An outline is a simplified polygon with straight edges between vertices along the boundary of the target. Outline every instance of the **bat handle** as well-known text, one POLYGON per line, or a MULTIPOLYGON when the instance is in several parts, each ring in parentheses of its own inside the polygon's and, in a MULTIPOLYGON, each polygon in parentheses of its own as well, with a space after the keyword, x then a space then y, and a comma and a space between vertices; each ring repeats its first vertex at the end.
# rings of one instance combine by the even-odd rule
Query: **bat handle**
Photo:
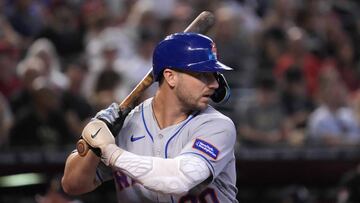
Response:
POLYGON ((79 140, 76 145, 76 147, 78 154, 82 157, 83 157, 87 154, 89 150, 89 146, 88 145, 85 141, 86 140, 80 139, 79 140))

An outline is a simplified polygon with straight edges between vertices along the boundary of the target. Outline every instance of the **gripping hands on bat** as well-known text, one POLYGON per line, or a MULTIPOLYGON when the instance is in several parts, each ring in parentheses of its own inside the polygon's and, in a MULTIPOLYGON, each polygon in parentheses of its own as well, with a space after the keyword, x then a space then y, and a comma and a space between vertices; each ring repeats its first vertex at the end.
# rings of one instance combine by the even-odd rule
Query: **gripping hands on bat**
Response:
POLYGON ((110 165, 123 151, 115 145, 115 139, 112 133, 118 133, 121 127, 126 116, 127 115, 122 113, 119 109, 117 104, 113 103, 106 109, 102 110, 96 114, 95 118, 90 122, 86 125, 82 133, 82 138, 93 152, 98 156, 102 158, 101 159, 106 165, 110 165))

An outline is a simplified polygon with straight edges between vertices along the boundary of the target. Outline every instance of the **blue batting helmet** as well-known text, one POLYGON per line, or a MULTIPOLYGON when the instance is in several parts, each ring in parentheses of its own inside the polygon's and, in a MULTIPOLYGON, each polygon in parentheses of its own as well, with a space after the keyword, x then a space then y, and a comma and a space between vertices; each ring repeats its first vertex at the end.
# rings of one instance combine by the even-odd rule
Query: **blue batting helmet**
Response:
POLYGON ((209 38, 201 34, 195 33, 176 33, 168 36, 156 46, 154 51, 153 58, 153 74, 155 82, 160 80, 162 72, 166 68, 189 71, 198 72, 220 72, 226 70, 231 70, 233 69, 223 64, 217 60, 216 49, 215 43, 209 38))

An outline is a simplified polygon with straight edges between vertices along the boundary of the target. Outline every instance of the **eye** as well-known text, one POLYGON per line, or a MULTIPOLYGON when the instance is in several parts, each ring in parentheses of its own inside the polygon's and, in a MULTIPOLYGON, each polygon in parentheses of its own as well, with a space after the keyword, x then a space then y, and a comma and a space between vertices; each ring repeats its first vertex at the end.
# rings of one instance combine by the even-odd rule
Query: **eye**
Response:
POLYGON ((211 83, 214 79, 215 81, 215 77, 213 73, 209 72, 205 73, 197 73, 194 75, 193 76, 202 81, 206 83, 211 83))
POLYGON ((192 76, 193 77, 198 79, 199 80, 203 81, 205 83, 210 83, 214 81, 212 80, 216 80, 216 77, 214 73, 212 72, 184 72, 184 73, 192 76))
POLYGON ((203 73, 203 77, 207 79, 209 81, 213 80, 214 79, 215 79, 214 73, 210 72, 206 73, 203 73))

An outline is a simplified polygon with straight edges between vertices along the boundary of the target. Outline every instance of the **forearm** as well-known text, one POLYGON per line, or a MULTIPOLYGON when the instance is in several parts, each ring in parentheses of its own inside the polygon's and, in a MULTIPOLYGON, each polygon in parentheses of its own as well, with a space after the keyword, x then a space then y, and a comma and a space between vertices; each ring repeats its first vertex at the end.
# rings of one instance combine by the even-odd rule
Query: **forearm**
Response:
POLYGON ((124 172, 147 188, 154 191, 166 194, 171 194, 180 195, 186 193, 193 188, 208 179, 212 175, 205 161, 198 157, 193 155, 184 155, 170 159, 166 159, 157 157, 141 156, 125 151, 114 145, 107 147, 109 153, 105 153, 109 160, 110 165, 115 168, 124 172))
MULTIPOLYGON (((92 152, 90 150, 88 153, 84 153, 84 156, 80 156, 77 152, 70 155, 66 162, 64 173, 62 180, 62 185, 65 192, 74 195, 86 193, 92 191, 101 183, 97 181, 96 172, 97 169, 101 160, 107 165, 109 160, 104 156, 100 155, 101 159, 92 152)), ((109 128, 117 135, 117 130, 120 130, 123 122, 128 112, 127 110, 120 112, 118 104, 112 103, 108 108, 100 111, 96 115, 84 128, 82 132, 82 139, 90 146, 95 149, 100 149, 101 153, 104 147, 110 144, 115 144, 115 139, 109 128)))
POLYGON ((89 192, 93 190, 100 184, 96 180, 96 171, 97 167, 100 162, 100 158, 98 158, 95 154, 91 152, 87 153, 87 155, 83 157, 79 156, 76 151, 75 153, 70 154, 67 160, 65 165, 64 174, 62 180, 62 186, 65 192, 72 195, 77 195, 89 192))

